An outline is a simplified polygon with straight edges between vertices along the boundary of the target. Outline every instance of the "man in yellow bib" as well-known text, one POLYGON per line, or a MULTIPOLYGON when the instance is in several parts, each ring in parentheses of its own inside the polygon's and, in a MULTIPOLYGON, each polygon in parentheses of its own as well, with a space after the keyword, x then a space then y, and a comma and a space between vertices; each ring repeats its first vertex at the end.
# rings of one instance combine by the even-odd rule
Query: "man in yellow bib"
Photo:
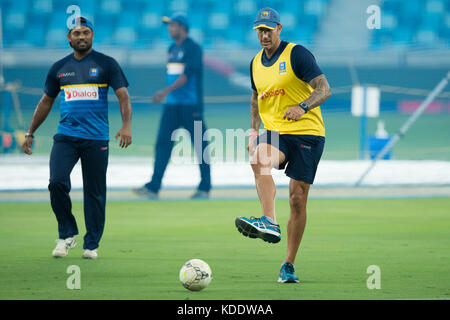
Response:
POLYGON ((259 238, 271 243, 278 243, 281 239, 280 226, 276 223, 275 204, 276 187, 270 172, 271 168, 285 169, 285 174, 290 178, 289 191, 290 215, 287 226, 287 253, 277 282, 288 283, 295 283, 300 281, 295 274, 294 263, 303 234, 306 222, 306 206, 309 189, 314 180, 317 167, 323 151, 325 140, 325 129, 320 109, 320 105, 332 95, 327 80, 318 66, 313 55, 303 46, 281 41, 280 34, 282 29, 279 14, 271 8, 263 8, 258 13, 254 25, 262 49, 253 59, 250 65, 252 87, 251 110, 251 130, 247 149, 251 156, 251 165, 254 173, 256 187, 263 213, 261 218, 250 218, 242 217, 236 218, 235 223, 239 232, 251 238, 259 238), (262 120, 265 131, 263 135, 259 136, 259 131, 262 120))

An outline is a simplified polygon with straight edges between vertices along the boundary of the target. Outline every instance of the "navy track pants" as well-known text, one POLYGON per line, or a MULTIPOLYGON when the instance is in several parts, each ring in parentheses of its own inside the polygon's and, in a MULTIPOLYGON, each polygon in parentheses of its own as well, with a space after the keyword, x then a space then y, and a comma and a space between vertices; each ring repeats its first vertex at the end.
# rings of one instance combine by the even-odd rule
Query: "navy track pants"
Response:
POLYGON ((108 141, 102 140, 91 140, 68 136, 60 134, 55 134, 50 159, 50 180, 48 188, 50 192, 51 205, 58 223, 59 239, 65 239, 78 234, 77 224, 74 216, 72 213, 72 205, 69 193, 71 189, 70 175, 76 163, 81 159, 82 175, 83 179, 84 213, 86 229, 83 248, 92 250, 97 248, 103 233, 105 221, 106 189, 106 176, 108 161, 108 141))
POLYGON ((190 133, 192 145, 197 146, 195 150, 198 159, 202 159, 199 164, 201 180, 197 190, 208 191, 211 189, 211 183, 209 159, 209 155, 203 155, 208 143, 202 139, 206 129, 203 119, 202 112, 202 107, 197 105, 165 105, 163 113, 161 118, 155 150, 155 158, 154 169, 151 181, 145 185, 150 190, 157 193, 160 189, 163 176, 170 158, 174 143, 171 139, 173 131, 183 126, 190 133), (195 121, 201 121, 201 143, 194 144, 194 125, 195 121))

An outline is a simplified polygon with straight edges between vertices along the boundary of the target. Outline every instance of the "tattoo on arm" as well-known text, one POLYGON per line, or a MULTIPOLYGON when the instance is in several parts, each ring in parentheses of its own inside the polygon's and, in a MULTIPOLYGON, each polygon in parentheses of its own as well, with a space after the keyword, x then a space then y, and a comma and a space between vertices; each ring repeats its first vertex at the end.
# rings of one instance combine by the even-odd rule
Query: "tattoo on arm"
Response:
POLYGON ((251 128, 257 131, 258 131, 260 127, 261 121, 259 113, 258 102, 258 97, 256 91, 253 90, 251 100, 251 128))
POLYGON ((309 83, 314 90, 311 94, 304 102, 308 104, 309 108, 312 109, 318 106, 327 100, 331 95, 331 90, 327 80, 323 74, 318 76, 309 82, 309 83))

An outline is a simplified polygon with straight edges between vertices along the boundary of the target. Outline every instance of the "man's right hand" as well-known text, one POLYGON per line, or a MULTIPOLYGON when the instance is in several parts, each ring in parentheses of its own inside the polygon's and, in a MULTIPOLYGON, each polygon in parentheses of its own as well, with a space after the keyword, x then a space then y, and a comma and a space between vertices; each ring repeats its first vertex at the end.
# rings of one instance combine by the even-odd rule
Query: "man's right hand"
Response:
POLYGON ((24 153, 30 155, 32 154, 31 148, 33 140, 33 137, 30 137, 30 136, 26 138, 25 141, 22 146, 24 153))

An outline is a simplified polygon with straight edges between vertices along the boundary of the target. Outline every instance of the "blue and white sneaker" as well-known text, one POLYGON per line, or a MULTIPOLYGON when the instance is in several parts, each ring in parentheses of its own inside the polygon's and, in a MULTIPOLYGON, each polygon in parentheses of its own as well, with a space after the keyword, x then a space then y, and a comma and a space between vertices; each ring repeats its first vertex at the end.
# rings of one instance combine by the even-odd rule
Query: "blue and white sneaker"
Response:
POLYGON ((298 283, 300 279, 296 276, 294 272, 295 272, 294 265, 288 262, 286 262, 282 264, 279 277, 278 280, 279 283, 298 283))
POLYGON ((235 219, 235 224, 239 232, 248 237, 253 238, 260 238, 265 241, 271 243, 278 243, 281 239, 280 225, 274 223, 264 216, 260 218, 251 217, 249 218, 243 217, 239 217, 235 219))

